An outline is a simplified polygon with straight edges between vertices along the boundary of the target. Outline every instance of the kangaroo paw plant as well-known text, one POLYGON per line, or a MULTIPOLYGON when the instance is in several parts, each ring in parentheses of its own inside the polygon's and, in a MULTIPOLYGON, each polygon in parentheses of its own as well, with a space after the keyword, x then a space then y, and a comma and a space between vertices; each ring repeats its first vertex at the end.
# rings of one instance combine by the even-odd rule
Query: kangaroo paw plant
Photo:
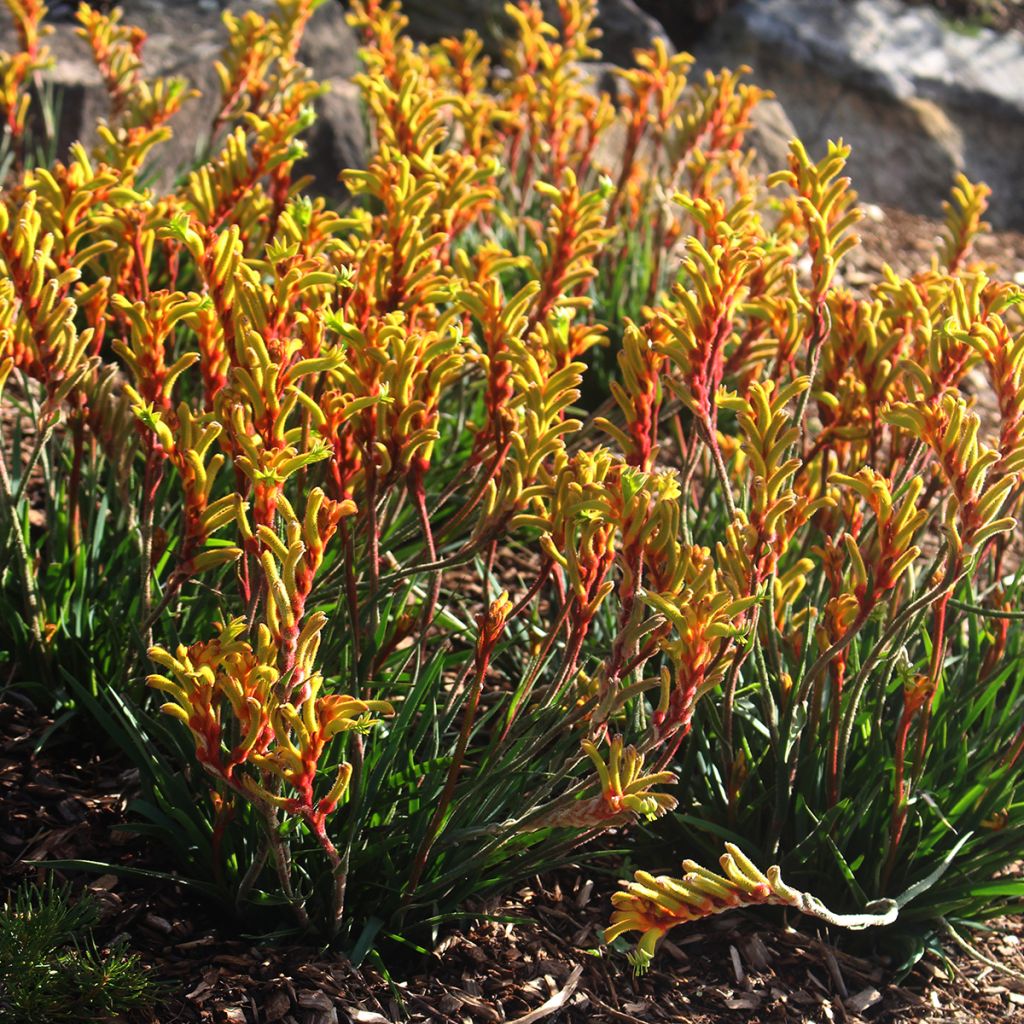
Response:
POLYGON ((621 72, 614 100, 593 85, 596 0, 560 0, 549 24, 539 2, 510 4, 508 48, 494 67, 477 35, 414 45, 398 3, 354 0, 347 16, 363 47, 359 88, 371 143, 366 167, 337 169, 350 197, 335 209, 295 174, 320 88, 298 59, 300 37, 323 0, 280 0, 268 14, 227 14, 205 149, 168 189, 154 187, 166 140, 197 98, 184 80, 148 76, 144 33, 83 4, 79 32, 109 95, 93 138, 41 163, 24 140, 46 66, 42 4, 9 0, 21 50, 1 56, 6 155, 0 205, 0 629, 7 672, 34 700, 92 714, 140 768, 134 828, 159 839, 158 866, 256 927, 317 932, 362 956, 379 941, 411 936, 473 910, 475 898, 574 859, 599 834, 632 829, 644 858, 676 845, 704 859, 731 838, 720 877, 687 860, 681 881, 642 873, 618 896, 609 937, 638 930, 644 958, 669 926, 736 906, 776 902, 840 924, 887 923, 926 929, 1001 912, 1021 900, 1021 881, 1000 876, 1024 841, 1024 663, 1018 609, 1024 427, 1020 288, 994 279, 972 250, 989 201, 987 188, 959 179, 946 209, 947 235, 926 268, 851 292, 842 275, 859 216, 841 141, 814 158, 794 139, 786 166, 764 175, 745 136, 763 92, 730 70, 690 80, 691 59, 656 45, 621 72), (829 891, 833 915, 806 893, 829 891))

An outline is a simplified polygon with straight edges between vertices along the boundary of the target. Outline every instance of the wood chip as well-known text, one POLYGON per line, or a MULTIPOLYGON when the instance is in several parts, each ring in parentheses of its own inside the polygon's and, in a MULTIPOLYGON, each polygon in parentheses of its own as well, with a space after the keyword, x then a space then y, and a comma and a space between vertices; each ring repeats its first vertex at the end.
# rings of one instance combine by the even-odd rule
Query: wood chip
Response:
POLYGON ((750 992, 741 992, 726 997, 724 1001, 726 1008, 733 1010, 753 1010, 760 1007, 762 1000, 762 996, 756 993, 750 992))
POLYGON ((827 964, 833 981, 841 997, 846 999, 849 995, 847 988, 838 963, 834 954, 831 949, 826 948, 824 951, 827 964))
POLYGON ((757 970, 762 971, 770 967, 771 959, 769 951, 759 935, 755 933, 744 944, 743 952, 748 962, 757 970))
POLYGON ((589 901, 594 888, 594 882, 590 879, 586 879, 576 895, 575 902, 575 907, 580 908, 585 907, 589 901))
POLYGON ((285 992, 279 990, 269 994, 264 1001, 263 1008, 263 1018, 268 1024, 272 1024, 283 1019, 291 1009, 291 1000, 285 992))
POLYGON ((648 1001, 643 1001, 639 1002, 627 1002, 623 1004, 623 1009, 630 1014, 636 1014, 645 1012, 650 1009, 652 1004, 648 1001))
POLYGON ((307 1024, 339 1024, 339 1020, 336 1009, 333 1007, 328 1011, 318 1013, 307 1021, 307 1024))
POLYGON ((734 945, 730 945, 729 950, 732 965, 737 985, 743 985, 746 981, 746 975, 739 952, 734 945))
POLYGON ((867 1009, 881 1001, 882 997, 881 993, 875 987, 868 987, 843 1001, 846 1009, 855 1014, 861 1014, 867 1009))
POLYGON ((150 913, 145 916, 142 921, 143 926, 147 927, 161 934, 165 935, 170 933, 172 929, 172 925, 167 919, 155 914, 150 913))
POLYGON ((583 970, 582 966, 577 966, 571 973, 564 987, 548 999, 539 1007, 514 1021, 513 1024, 533 1024, 533 1022, 541 1020, 561 1010, 566 1004, 576 988, 583 970))
POLYGON ((333 1008, 333 1002, 326 994, 316 991, 307 991, 298 993, 296 1001, 301 1008, 322 1011, 326 1011, 333 1008))

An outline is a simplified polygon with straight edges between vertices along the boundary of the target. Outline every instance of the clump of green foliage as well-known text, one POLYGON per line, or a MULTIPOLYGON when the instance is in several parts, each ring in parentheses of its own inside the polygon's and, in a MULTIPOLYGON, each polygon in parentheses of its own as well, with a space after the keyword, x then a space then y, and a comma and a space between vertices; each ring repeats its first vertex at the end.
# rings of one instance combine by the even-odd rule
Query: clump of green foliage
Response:
POLYGON ((24 881, 9 894, 0 908, 0 1018, 13 1024, 79 1024, 114 1020, 129 1011, 152 1006, 156 999, 156 986, 135 954, 97 948, 91 932, 99 917, 96 901, 88 892, 73 900, 68 886, 59 886, 50 879, 40 887, 24 881))

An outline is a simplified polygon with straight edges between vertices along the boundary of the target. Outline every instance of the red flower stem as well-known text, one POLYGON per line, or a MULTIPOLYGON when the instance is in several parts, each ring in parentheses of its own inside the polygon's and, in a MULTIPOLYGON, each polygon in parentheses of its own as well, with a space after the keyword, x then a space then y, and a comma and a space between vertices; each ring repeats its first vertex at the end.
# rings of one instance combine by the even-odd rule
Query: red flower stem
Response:
POLYGON ((905 827, 906 817, 905 754, 910 729, 916 708, 910 697, 905 696, 903 709, 898 727, 895 744, 894 802, 891 816, 889 849, 881 878, 883 891, 885 890, 893 870, 898 847, 905 827))
POLYGON ((534 581, 521 599, 513 608, 507 617, 507 621, 510 621, 522 613, 538 594, 551 572, 554 562, 548 557, 543 564, 534 581))
POLYGON ((654 770, 656 772, 664 771, 675 757, 683 741, 690 731, 691 722, 687 721, 679 726, 669 738, 670 741, 660 756, 654 770))
MULTIPOLYGON (((141 616, 143 623, 150 623, 152 609, 152 577, 153 533, 156 493, 162 478, 162 469, 154 451, 150 449, 146 457, 139 525, 140 533, 140 572, 141 616)), ((146 626, 143 631, 144 644, 147 649, 152 643, 151 624, 146 626)))
POLYGON ((829 807, 835 806, 839 801, 838 778, 838 768, 840 741, 841 715, 841 700, 846 668, 845 658, 840 658, 835 665, 835 672, 833 681, 832 708, 830 724, 830 745, 828 767, 828 789, 829 807))
POLYGON ((563 607, 558 617, 549 629, 545 638, 543 646, 536 659, 534 667, 519 693, 514 699, 509 711, 505 726, 497 742, 503 742, 507 736, 515 718, 531 693, 542 667, 555 640, 563 625, 567 620, 572 607, 571 602, 566 602, 563 607))
POLYGON ((305 929, 309 927, 309 919, 305 909, 300 902, 296 900, 290 874, 291 868, 291 858, 287 843, 280 835, 276 813, 271 804, 265 803, 260 805, 263 811, 265 832, 279 883, 300 928, 305 929))
POLYGON ((349 625, 352 632, 353 658, 354 664, 359 665, 361 661, 361 631, 355 567, 355 556, 353 538, 344 519, 340 523, 344 552, 344 583, 349 625))
POLYGON ((642 649, 628 662, 623 667, 622 672, 622 676, 628 676, 637 670, 657 652, 659 644, 657 631, 655 632, 642 649))
POLYGON ((377 509, 377 492, 378 486, 377 467, 371 455, 367 460, 366 471, 366 508, 369 551, 368 579, 369 593, 370 634, 376 637, 379 611, 377 604, 379 587, 380 527, 377 509))
POLYGON ((455 515, 455 516, 441 527, 437 534, 437 538, 443 538, 464 521, 472 512, 483 498, 488 485, 500 470, 511 446, 511 440, 507 440, 502 447, 496 454, 495 459, 471 500, 464 505, 455 515))
MULTIPOLYGON (((548 693, 541 707, 548 708, 556 698, 558 693, 568 681, 577 668, 582 647, 589 628, 589 619, 585 619, 573 627, 559 674, 549 687, 548 693)), ((502 736, 507 735, 508 726, 502 736)))
POLYGON ((924 766, 929 726, 935 691, 940 679, 945 651, 946 626, 948 607, 953 591, 949 590, 939 600, 936 606, 934 642, 930 672, 931 688, 929 697, 924 707, 919 731, 917 747, 911 776, 915 781, 919 779, 924 766))
MULTIPOLYGON (((429 563, 433 564, 437 562, 437 552, 427 507, 422 468, 418 465, 410 467, 408 490, 411 499, 417 511, 424 538, 425 547, 429 563)), ((440 594, 442 578, 442 570, 434 570, 431 574, 429 589, 424 605, 420 625, 420 646, 421 656, 425 656, 427 632, 433 621, 440 594)))
POLYGON ((710 452, 721 486, 730 521, 736 521, 736 509, 726 466, 717 439, 717 432, 713 420, 713 413, 708 411, 702 419, 698 420, 702 437, 710 452))
POLYGON ((748 656, 756 639, 756 633, 758 626, 760 608, 756 605, 752 612, 752 618, 750 630, 751 643, 746 646, 738 648, 731 664, 725 686, 725 695, 723 713, 723 734, 725 750, 724 754, 731 763, 734 759, 733 741, 735 697, 738 679, 739 671, 748 656))
POLYGON ((71 425, 73 444, 72 462, 68 488, 68 498, 71 513, 70 524, 70 538, 72 549, 77 550, 81 544, 81 504, 79 500, 85 439, 84 431, 85 399, 79 391, 72 398, 75 407, 71 417, 71 425))

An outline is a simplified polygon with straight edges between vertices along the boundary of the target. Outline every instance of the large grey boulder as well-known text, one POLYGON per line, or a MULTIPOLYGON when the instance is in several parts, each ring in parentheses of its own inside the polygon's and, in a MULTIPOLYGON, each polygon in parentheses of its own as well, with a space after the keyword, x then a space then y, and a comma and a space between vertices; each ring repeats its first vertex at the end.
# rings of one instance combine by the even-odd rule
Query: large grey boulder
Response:
POLYGON ((1019 185, 1019 168, 1024 160, 1024 35, 980 30, 967 34, 955 30, 927 7, 908 7, 895 0, 746 0, 723 16, 711 38, 697 50, 705 65, 752 65, 754 82, 774 90, 793 126, 811 150, 821 152, 827 139, 842 137, 854 147, 849 167, 859 192, 868 200, 892 203, 916 212, 934 213, 958 169, 990 184, 995 192, 990 218, 1000 227, 1024 227, 1024 192, 1019 185))
MULTIPOLYGON (((220 91, 213 66, 227 38, 221 18, 223 9, 269 13, 275 5, 269 0, 123 0, 124 23, 142 28, 148 36, 142 53, 147 76, 184 76, 202 95, 189 101, 170 123, 175 137, 154 152, 156 183, 163 188, 172 184, 174 173, 188 167, 208 143, 220 91)), ((332 1, 319 8, 309 23, 298 57, 313 69, 314 77, 328 85, 330 91, 316 102, 317 122, 307 135, 308 156, 298 165, 299 173, 314 175, 316 190, 329 195, 343 194, 337 176, 341 168, 365 165, 367 145, 359 98, 350 78, 358 69, 358 41, 345 21, 342 4, 332 1)), ((74 23, 57 23, 46 42, 55 55, 56 65, 46 76, 54 85, 54 98, 59 114, 56 143, 59 157, 77 139, 93 144, 97 120, 108 115, 107 97, 87 44, 76 35, 74 23)), ((0 20, 0 49, 14 48, 13 34, 6 20, 0 20)))

